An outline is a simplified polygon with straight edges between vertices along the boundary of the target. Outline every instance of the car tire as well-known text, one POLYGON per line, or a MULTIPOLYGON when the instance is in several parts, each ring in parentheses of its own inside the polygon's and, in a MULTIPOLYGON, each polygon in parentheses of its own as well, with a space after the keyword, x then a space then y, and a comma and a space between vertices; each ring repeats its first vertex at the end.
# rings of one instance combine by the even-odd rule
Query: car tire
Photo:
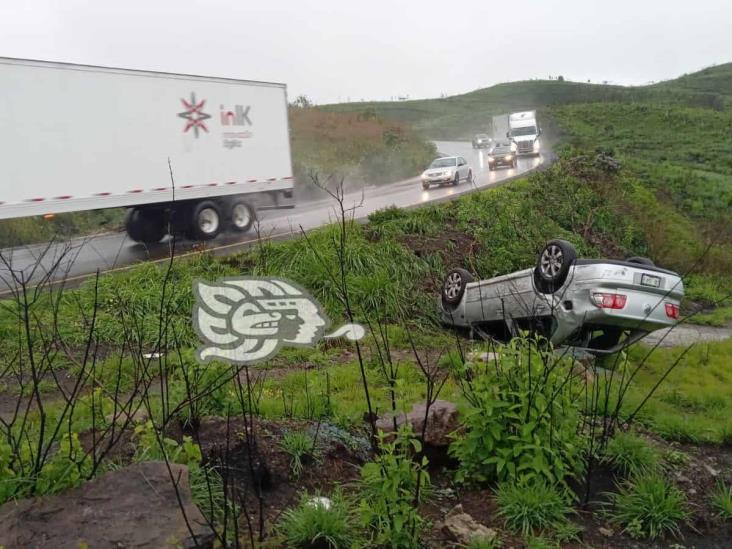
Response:
POLYGON ((629 258, 628 259, 627 257, 626 262, 631 263, 635 263, 650 266, 655 266, 655 264, 651 259, 644 257, 638 256, 634 256, 629 258))
POLYGON ((133 208, 128 211, 125 222, 125 228, 128 235, 133 241, 147 245, 158 243, 167 233, 167 229, 163 213, 158 211, 148 211, 138 208, 133 208))
POLYGON ((473 175, 472 170, 469 170, 468 175, 466 181, 466 183, 471 184, 473 183, 473 175))
POLYGON ((246 202, 240 199, 236 199, 231 204, 229 210, 229 224, 234 231, 243 233, 248 231, 254 223, 256 219, 256 214, 253 208, 246 202))
POLYGON ((191 235, 194 240, 209 240, 214 238, 220 233, 222 225, 222 220, 221 211, 218 205, 212 201, 205 200, 196 204, 192 210, 191 223, 191 235))
POLYGON ((425 190, 428 190, 430 188, 430 184, 428 183, 423 182, 422 184, 422 188, 425 190))
POLYGON ((517 160, 514 159, 512 162, 512 166, 514 169, 517 168, 517 160))
POLYGON ((466 285, 473 281, 473 277, 467 270, 460 268, 455 268, 448 273, 442 285, 441 294, 443 306, 451 310, 455 308, 460 302, 465 292, 466 285))
POLYGON ((460 181, 460 178, 459 173, 456 173, 453 181, 453 185, 459 185, 460 181))
POLYGON ((555 293, 565 282, 570 269, 577 259, 576 251, 574 247, 570 242, 563 240, 556 239, 548 242, 540 252, 534 272, 534 279, 536 287, 543 293, 555 293))

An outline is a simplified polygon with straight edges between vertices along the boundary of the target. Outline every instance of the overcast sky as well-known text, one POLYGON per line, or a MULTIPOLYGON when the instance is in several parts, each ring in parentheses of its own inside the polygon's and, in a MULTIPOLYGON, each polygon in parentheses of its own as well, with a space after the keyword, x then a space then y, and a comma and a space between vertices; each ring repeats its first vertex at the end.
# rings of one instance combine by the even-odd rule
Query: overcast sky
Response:
POLYGON ((636 84, 670 78, 711 65, 732 61, 732 2, 728 0, 517 0, 510 1, 420 0, 290 0, 127 0, 112 2, 101 0, 0 0, 0 56, 29 58, 270 81, 287 82, 291 98, 304 93, 319 103, 363 99, 389 99, 396 96, 427 97, 460 93, 506 81, 564 75, 566 79, 636 84))

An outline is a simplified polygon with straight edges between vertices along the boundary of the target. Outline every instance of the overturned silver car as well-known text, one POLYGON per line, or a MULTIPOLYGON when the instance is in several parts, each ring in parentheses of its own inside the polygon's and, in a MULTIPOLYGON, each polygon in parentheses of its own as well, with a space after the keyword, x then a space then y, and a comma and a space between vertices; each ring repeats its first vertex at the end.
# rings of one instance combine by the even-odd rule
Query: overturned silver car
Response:
POLYGON ((541 250, 535 267, 482 281, 474 281, 470 273, 463 269, 454 269, 448 273, 441 290, 441 312, 443 322, 454 327, 465 328, 482 335, 513 336, 522 328, 542 334, 555 345, 565 344, 597 354, 612 354, 637 341, 652 331, 674 325, 678 321, 680 304, 684 291, 681 278, 677 273, 657 267, 647 258, 633 257, 623 261, 600 259, 578 259, 574 247, 565 240, 552 240, 541 250))

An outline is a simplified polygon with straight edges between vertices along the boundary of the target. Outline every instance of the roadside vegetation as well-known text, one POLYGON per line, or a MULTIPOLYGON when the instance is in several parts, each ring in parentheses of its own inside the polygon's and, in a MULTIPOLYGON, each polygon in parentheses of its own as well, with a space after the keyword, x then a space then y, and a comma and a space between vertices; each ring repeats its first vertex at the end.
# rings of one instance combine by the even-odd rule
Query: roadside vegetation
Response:
MULTIPOLYGON (((435 299, 444 274, 452 267, 465 267, 482 279, 533 265, 537 251, 551 238, 567 238, 583 256, 619 258, 640 254, 683 274, 688 294, 682 312, 726 324, 732 262, 729 234, 730 135, 728 114, 705 102, 714 91, 679 92, 680 101, 658 108, 614 98, 612 103, 563 106, 550 109, 562 140, 559 160, 545 170, 507 185, 412 211, 389 209, 372 214, 365 225, 347 219, 288 242, 262 242, 232 257, 216 257, 205 252, 161 266, 148 264, 87 281, 77 291, 43 285, 35 290, 16 280, 16 295, 0 304, 0 502, 58 492, 135 461, 157 459, 189 467, 193 498, 216 533, 218 546, 327 547, 490 547, 623 546, 725 541, 729 539, 732 423, 732 341, 704 342, 690 347, 654 348, 641 344, 610 358, 581 362, 526 333, 510 342, 469 340, 438 325, 435 299), (303 284, 321 303, 335 326, 352 321, 368 326, 368 336, 358 343, 327 339, 314 348, 286 349, 266 364, 246 368, 194 361, 197 339, 191 328, 192 282, 242 274, 283 276, 303 284), (454 403, 460 419, 437 441, 428 422, 397 424, 396 418, 418 404, 427 418, 441 400, 454 403), (465 540, 447 536, 445 508, 468 513, 486 527, 465 540), (681 139, 674 130, 684 118, 694 139, 681 139), (729 146, 696 147, 702 139, 729 146)), ((350 121, 382 141, 388 123, 307 109, 297 116, 350 121)), ((324 170, 330 160, 313 153, 304 164, 324 170)))

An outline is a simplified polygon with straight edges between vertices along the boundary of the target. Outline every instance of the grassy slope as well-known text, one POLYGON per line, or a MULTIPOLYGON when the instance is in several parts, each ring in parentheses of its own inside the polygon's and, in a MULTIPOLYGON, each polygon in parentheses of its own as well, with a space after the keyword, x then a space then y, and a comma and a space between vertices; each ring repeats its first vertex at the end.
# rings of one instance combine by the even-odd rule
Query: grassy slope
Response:
POLYGON ((369 112, 385 118, 408 123, 431 137, 440 138, 468 137, 482 129, 488 129, 491 116, 507 112, 571 104, 596 102, 609 103, 639 102, 659 104, 711 107, 723 105, 722 96, 732 93, 729 86, 729 64, 689 75, 659 85, 630 87, 561 81, 537 80, 500 84, 468 93, 445 98, 394 102, 370 102, 329 105, 325 107, 330 110, 344 112, 369 112))

